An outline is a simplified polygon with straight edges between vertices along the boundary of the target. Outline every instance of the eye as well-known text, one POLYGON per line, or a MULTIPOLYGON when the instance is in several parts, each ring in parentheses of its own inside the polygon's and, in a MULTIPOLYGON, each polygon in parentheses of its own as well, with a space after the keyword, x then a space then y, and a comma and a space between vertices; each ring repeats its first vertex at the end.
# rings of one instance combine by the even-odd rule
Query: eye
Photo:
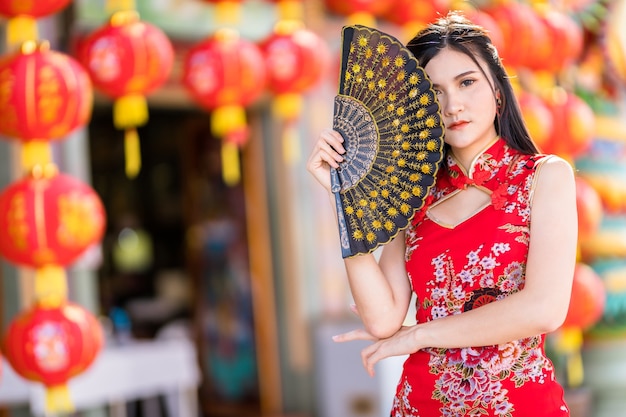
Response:
POLYGON ((464 87, 467 87, 472 85, 475 81, 474 79, 465 79, 461 81, 460 85, 464 87))

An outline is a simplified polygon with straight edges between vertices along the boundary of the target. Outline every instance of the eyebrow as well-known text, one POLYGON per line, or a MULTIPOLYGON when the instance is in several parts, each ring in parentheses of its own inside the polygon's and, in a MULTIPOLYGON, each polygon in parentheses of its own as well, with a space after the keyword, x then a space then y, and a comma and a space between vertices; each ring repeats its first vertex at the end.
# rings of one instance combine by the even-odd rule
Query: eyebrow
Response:
MULTIPOLYGON (((472 69, 459 74, 454 77, 454 80, 458 80, 463 78, 469 75, 479 72, 480 71, 474 70, 472 69)), ((433 82, 433 87, 438 87, 439 85, 440 84, 434 83, 433 82)))

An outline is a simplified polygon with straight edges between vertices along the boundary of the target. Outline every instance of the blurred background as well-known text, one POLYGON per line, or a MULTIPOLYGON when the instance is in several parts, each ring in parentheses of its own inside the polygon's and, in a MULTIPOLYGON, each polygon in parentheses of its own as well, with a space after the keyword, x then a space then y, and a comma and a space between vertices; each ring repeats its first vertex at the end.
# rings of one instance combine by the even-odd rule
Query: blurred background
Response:
POLYGON ((361 343, 333 344, 330 336, 360 326, 349 307, 351 302, 329 198, 305 170, 306 158, 320 130, 332 125, 333 101, 339 82, 341 27, 355 23, 376 27, 405 42, 426 23, 451 9, 460 9, 489 31, 514 82, 521 108, 539 148, 566 158, 576 167, 579 217, 579 257, 569 314, 563 327, 549 336, 547 345, 574 416, 617 417, 626 416, 626 135, 624 88, 626 84, 626 0, 246 0, 63 0, 29 1, 0 0, 0 136, 0 333, 3 337, 0 372, 0 416, 65 414, 125 417, 362 417, 387 416, 403 358, 385 359, 371 379, 360 365, 361 343))

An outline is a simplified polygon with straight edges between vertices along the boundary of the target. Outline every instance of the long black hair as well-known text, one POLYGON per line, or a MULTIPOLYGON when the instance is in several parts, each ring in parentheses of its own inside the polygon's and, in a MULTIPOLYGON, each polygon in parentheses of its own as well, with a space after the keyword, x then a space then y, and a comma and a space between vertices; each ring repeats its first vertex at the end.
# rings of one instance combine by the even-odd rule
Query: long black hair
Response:
POLYGON ((497 133, 512 148, 527 154, 533 154, 538 153, 538 149, 531 138, 524 121, 508 75, 487 32, 483 27, 473 23, 460 12, 453 11, 438 19, 423 29, 412 39, 408 42, 407 47, 415 56, 423 67, 444 48, 448 47, 469 56, 483 72, 482 66, 478 62, 477 55, 486 63, 494 83, 492 87, 495 99, 499 101, 497 114, 494 123, 497 133))

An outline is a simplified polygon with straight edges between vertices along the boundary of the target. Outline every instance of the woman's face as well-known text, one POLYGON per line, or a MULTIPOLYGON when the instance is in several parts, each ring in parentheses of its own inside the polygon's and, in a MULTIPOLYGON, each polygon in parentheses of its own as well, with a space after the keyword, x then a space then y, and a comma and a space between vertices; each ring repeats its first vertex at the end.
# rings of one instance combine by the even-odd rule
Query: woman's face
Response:
POLYGON ((429 61, 425 69, 432 82, 440 104, 443 120, 446 128, 445 142, 450 145, 455 155, 470 160, 496 138, 497 134, 494 125, 494 121, 496 114, 496 104, 492 80, 485 77, 489 72, 486 64, 478 57, 483 70, 467 55, 449 48, 445 48, 429 61))

